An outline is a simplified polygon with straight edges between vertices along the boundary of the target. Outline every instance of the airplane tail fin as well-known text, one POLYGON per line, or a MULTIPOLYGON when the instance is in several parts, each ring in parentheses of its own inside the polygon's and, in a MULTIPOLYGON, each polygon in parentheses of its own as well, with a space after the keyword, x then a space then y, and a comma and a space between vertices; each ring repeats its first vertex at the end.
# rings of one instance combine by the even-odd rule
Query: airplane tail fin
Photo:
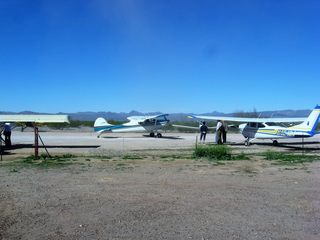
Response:
POLYGON ((302 123, 296 126, 298 128, 300 128, 304 130, 309 131, 313 134, 315 134, 318 123, 319 123, 320 107, 318 104, 312 111, 306 120, 302 123))
POLYGON ((94 125, 95 129, 97 127, 109 126, 113 126, 113 125, 108 123, 104 118, 100 117, 96 119, 94 125))

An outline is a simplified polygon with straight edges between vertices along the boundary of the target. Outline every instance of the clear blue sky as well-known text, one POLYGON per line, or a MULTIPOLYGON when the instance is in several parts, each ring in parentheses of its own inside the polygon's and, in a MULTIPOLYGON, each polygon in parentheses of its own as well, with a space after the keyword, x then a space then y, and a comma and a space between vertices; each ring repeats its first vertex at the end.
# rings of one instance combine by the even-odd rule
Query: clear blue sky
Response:
POLYGON ((45 112, 110 111, 117 112, 135 110, 146 112, 156 111, 169 112, 188 112, 201 113, 214 111, 231 112, 238 110, 263 110, 294 109, 310 109, 320 102, 320 1, 270 0, 193 0, 113 0, 0 0, 0 47, 1 111, 19 111, 28 110, 45 112))

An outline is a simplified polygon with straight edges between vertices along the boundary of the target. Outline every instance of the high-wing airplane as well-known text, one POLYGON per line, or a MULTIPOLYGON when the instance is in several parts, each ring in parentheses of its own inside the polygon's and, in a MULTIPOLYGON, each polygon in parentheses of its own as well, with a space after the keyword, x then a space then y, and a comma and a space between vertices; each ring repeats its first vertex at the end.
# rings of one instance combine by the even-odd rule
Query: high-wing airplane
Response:
POLYGON ((277 139, 288 138, 308 138, 320 133, 315 131, 319 122, 320 108, 318 104, 310 114, 307 118, 249 118, 235 117, 213 116, 204 116, 198 115, 189 117, 197 119, 218 120, 236 122, 243 122, 239 126, 240 131, 245 138, 246 138, 245 143, 246 146, 250 145, 250 142, 255 139, 269 139, 273 140, 273 144, 277 146, 278 142, 277 139), (301 123, 296 125, 288 127, 283 127, 278 123, 301 123))
POLYGON ((94 131, 99 133, 98 137, 100 137, 102 133, 107 132, 148 132, 150 135, 150 137, 162 137, 162 134, 158 131, 164 128, 169 122, 167 118, 168 114, 160 114, 162 115, 148 116, 133 116, 126 118, 130 121, 121 125, 114 125, 110 124, 103 118, 97 118, 94 124, 94 131))

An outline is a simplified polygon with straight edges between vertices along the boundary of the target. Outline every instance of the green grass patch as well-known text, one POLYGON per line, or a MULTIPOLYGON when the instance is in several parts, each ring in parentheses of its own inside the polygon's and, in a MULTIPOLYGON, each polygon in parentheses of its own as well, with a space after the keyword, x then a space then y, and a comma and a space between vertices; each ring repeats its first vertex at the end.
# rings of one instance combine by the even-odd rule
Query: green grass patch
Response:
POLYGON ((117 163, 116 166, 126 166, 128 164, 122 163, 117 163))
MULTIPOLYGON (((47 155, 43 154, 44 155, 40 155, 40 157, 36 158, 32 155, 22 159, 11 162, 7 164, 5 164, 5 166, 14 167, 14 170, 15 170, 28 167, 48 168, 53 167, 62 167, 71 164, 74 160, 74 159, 70 157, 75 157, 68 154, 59 156, 48 157, 47 155)), ((10 171, 13 172, 15 172, 14 171, 10 171)))
POLYGON ((133 160, 144 159, 144 157, 136 155, 124 155, 122 158, 122 159, 127 160, 133 160))
POLYGON ((228 146, 222 145, 214 145, 212 146, 199 146, 194 149, 194 151, 193 156, 196 158, 207 158, 213 160, 230 160, 231 158, 231 150, 228 146))
POLYGON ((250 159, 247 155, 242 152, 241 154, 232 154, 232 151, 230 147, 226 145, 208 145, 206 146, 199 146, 194 149, 193 156, 195 158, 205 158, 209 160, 210 161, 218 161, 225 160, 223 161, 232 160, 248 160, 250 159))
POLYGON ((316 155, 295 154, 293 154, 280 152, 268 151, 262 154, 266 160, 274 161, 273 165, 274 164, 283 165, 288 165, 301 164, 316 161, 320 160, 320 156, 316 155))
POLYGON ((191 159, 190 155, 188 154, 189 155, 183 154, 169 154, 165 155, 160 155, 156 156, 159 157, 161 161, 173 161, 181 159, 191 159))
POLYGON ((99 159, 103 161, 104 160, 109 160, 113 158, 115 156, 103 155, 89 155, 91 156, 87 156, 95 159, 99 159))
POLYGON ((239 153, 241 154, 234 155, 232 156, 232 160, 250 160, 250 157, 243 152, 239 153))

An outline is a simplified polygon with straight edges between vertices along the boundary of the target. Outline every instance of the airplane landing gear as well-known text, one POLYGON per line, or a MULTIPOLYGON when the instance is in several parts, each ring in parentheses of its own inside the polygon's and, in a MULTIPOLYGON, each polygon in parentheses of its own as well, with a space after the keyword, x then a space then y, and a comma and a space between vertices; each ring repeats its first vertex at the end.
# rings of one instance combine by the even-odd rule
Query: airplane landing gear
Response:
POLYGON ((156 133, 152 132, 148 135, 151 137, 155 137, 160 138, 162 137, 162 134, 160 133, 156 133))
POLYGON ((273 140, 273 146, 278 146, 279 144, 277 140, 273 140))
POLYGON ((248 137, 245 141, 245 146, 249 146, 250 144, 250 139, 248 137))

